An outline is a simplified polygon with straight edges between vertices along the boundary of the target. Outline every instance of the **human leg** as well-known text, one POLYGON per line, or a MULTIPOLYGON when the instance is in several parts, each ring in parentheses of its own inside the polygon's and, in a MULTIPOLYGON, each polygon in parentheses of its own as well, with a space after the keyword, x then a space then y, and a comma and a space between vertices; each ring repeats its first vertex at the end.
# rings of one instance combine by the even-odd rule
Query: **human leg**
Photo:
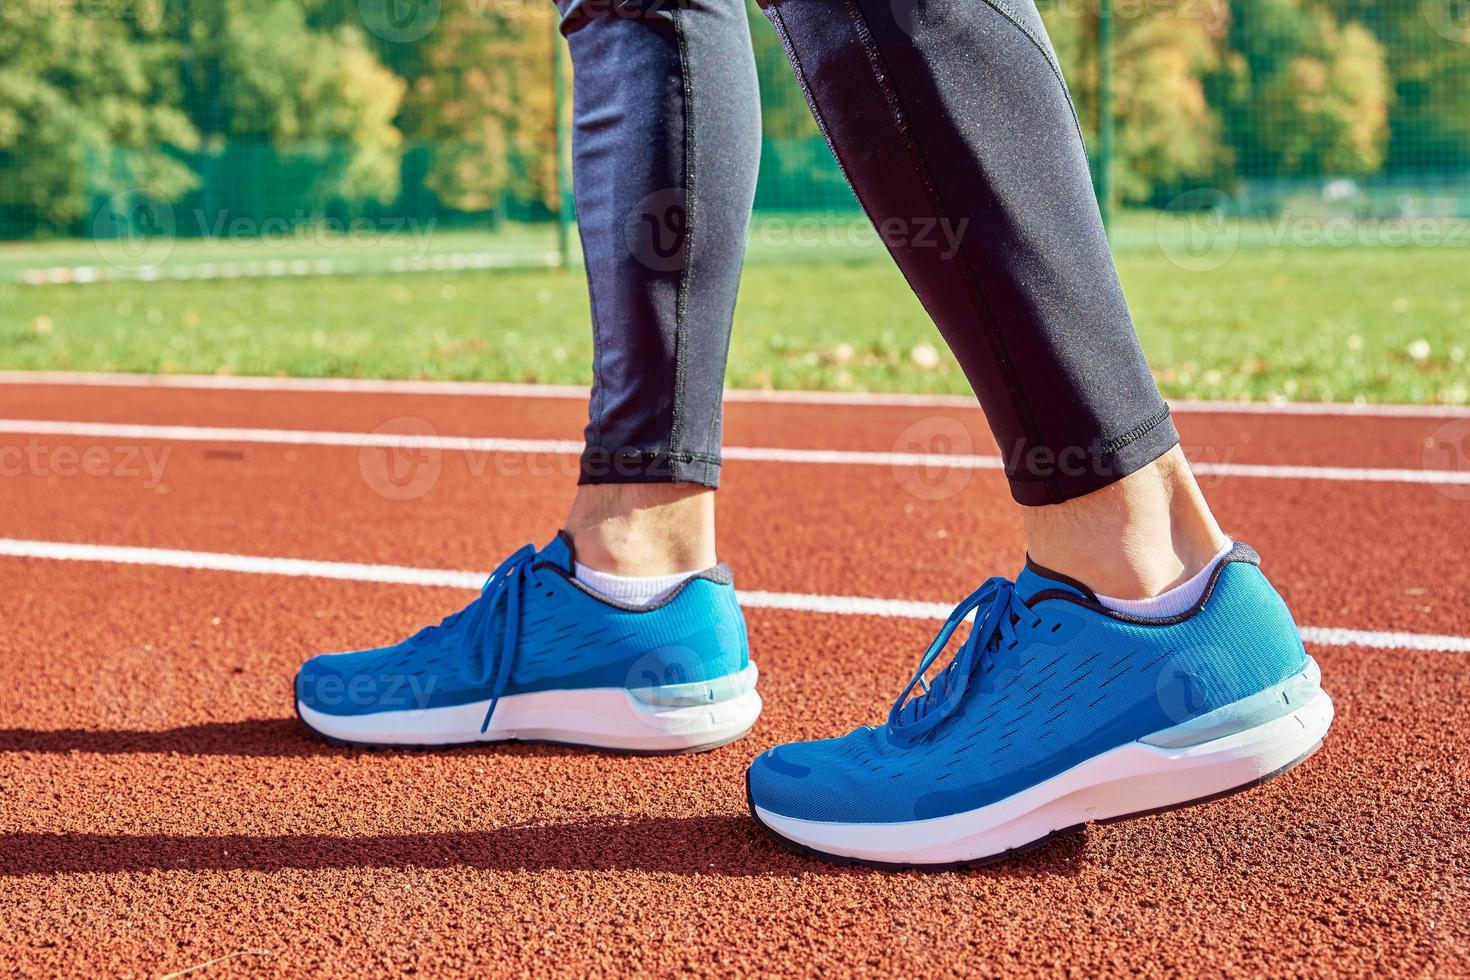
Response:
POLYGON ((576 74, 573 139, 575 192, 592 304, 596 359, 578 496, 566 523, 583 562, 597 569, 629 575, 657 575, 708 567, 714 560, 713 488, 719 483, 721 401, 725 362, 759 153, 759 104, 745 9, 737 0, 648 0, 620 5, 603 0, 565 0, 562 23, 576 74))
POLYGON ((717 483, 724 366, 759 147, 758 101, 744 9, 737 0, 566 1, 562 21, 577 75, 574 114, 575 189, 592 301, 596 356, 579 490, 562 533, 539 550, 527 545, 504 562, 468 607, 390 647, 312 658, 296 676, 296 711, 308 727, 329 739, 357 744, 434 746, 514 739, 539 739, 639 751, 708 749, 745 733, 761 710, 743 622, 728 568, 715 564, 713 490, 717 483))
POLYGON ((1194 802, 1246 786, 1281 771, 1315 749, 1333 713, 1284 603, 1261 574, 1253 550, 1227 544, 1178 450, 1178 435, 1144 361, 1103 233, 1075 115, 1036 8, 1024 0, 778 0, 766 7, 833 152, 890 251, 967 373, 1001 448, 1012 495, 1022 507, 1032 561, 1015 581, 994 578, 961 605, 926 653, 884 727, 861 728, 839 739, 777 747, 753 762, 748 781, 755 815, 779 836, 820 852, 878 862, 931 864, 991 858, 1078 825, 1194 802), (971 613, 976 624, 932 682, 926 676, 971 613))

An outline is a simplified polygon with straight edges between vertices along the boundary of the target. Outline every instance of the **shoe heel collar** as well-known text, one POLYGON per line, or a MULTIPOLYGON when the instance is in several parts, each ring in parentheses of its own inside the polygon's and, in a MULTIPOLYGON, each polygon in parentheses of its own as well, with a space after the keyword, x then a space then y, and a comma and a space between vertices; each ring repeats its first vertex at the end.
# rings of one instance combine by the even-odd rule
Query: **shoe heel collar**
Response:
POLYGON ((1237 541, 1230 552, 1216 566, 1198 601, 1189 609, 1171 617, 1151 618, 1139 617, 1111 609, 1101 604, 1090 589, 1085 597, 1064 589, 1049 590, 1035 594, 1027 600, 1027 605, 1034 605, 1042 600, 1059 599, 1072 602, 1115 620, 1141 625, 1164 626, 1175 625, 1193 617, 1201 611, 1211 598, 1225 569, 1231 564, 1240 563, 1259 568, 1262 558, 1250 545, 1237 541))

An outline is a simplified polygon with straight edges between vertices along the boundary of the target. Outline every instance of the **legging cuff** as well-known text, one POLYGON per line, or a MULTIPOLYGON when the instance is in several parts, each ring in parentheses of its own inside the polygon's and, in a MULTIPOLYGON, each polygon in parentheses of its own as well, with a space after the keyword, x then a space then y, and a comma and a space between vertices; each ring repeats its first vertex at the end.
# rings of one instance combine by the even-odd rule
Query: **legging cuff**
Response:
POLYGON ((599 446, 588 446, 582 452, 578 484, 629 484, 682 483, 695 484, 714 489, 718 487, 721 461, 717 453, 629 448, 615 451, 599 446))
POLYGON ((1179 444, 1179 435, 1166 405, 1120 436, 1110 439, 1099 438, 1089 445, 1059 448, 1041 446, 1018 450, 1003 460, 1013 499, 1023 506, 1044 506, 1062 503, 1100 490, 1149 465, 1179 444))

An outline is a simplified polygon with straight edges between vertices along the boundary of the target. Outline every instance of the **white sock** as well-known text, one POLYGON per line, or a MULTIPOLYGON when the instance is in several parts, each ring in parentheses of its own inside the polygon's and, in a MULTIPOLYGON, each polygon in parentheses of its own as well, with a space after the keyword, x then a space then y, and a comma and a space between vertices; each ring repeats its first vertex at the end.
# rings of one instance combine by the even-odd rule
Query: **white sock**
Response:
POLYGON ((649 606, 664 598, 683 582, 700 573, 696 571, 657 576, 639 577, 622 576, 592 569, 574 561, 574 578, 598 594, 625 604, 637 606, 649 606))
POLYGON ((1227 542, 1220 552, 1199 572, 1181 585, 1152 598, 1141 600, 1127 600, 1097 595, 1099 602, 1109 609, 1141 618, 1163 618, 1178 615, 1191 609, 1199 600, 1215 569, 1234 547, 1234 542, 1227 542))

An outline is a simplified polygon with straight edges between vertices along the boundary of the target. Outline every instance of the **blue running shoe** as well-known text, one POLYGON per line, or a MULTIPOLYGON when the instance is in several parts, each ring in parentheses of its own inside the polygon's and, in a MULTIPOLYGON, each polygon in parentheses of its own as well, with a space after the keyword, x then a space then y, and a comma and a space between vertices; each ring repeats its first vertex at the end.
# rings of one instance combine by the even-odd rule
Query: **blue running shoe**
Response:
POLYGON ((756 666, 749 660, 746 628, 728 569, 723 565, 685 581, 672 595, 648 608, 625 607, 588 591, 573 577, 570 541, 560 534, 539 553, 529 544, 508 558, 487 580, 481 594, 465 609, 395 645, 372 650, 314 657, 303 665, 295 680, 296 711, 305 726, 330 740, 354 745, 424 747, 524 739, 642 752, 672 752, 708 749, 744 736, 761 712, 756 666))
POLYGON ((1258 556, 1238 544, 1218 566, 1197 606, 1176 617, 1147 621, 1108 611, 1079 583, 1029 565, 1016 582, 993 578, 956 609, 920 661, 919 669, 881 727, 863 727, 839 738, 777 746, 755 759, 746 776, 754 818, 787 842, 817 853, 871 863, 908 866, 949 865, 993 859, 1081 826, 1197 803, 1252 786, 1290 767, 1315 751, 1330 726, 1334 710, 1285 604, 1260 571, 1258 556), (931 682, 924 676, 971 612, 976 622, 953 658, 931 682))

